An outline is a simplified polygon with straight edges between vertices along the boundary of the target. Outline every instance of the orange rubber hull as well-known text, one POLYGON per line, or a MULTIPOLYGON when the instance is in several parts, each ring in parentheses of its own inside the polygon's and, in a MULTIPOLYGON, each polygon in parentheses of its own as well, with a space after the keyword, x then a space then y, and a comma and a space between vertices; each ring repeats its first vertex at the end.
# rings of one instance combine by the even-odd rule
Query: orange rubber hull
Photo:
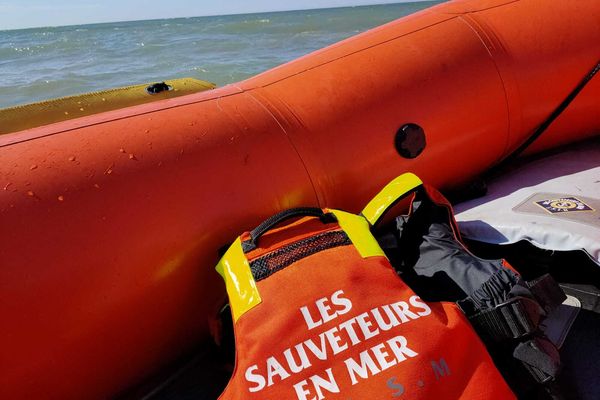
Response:
MULTIPOLYGON (((243 82, 211 91, 105 113, 0 137, 0 316, 0 398, 100 399, 111 396, 208 336, 208 315, 224 296, 224 287, 214 269, 218 249, 241 232, 282 208, 300 205, 317 205, 357 211, 388 179, 411 170, 430 183, 448 189, 480 174, 517 146, 551 113, 599 59, 600 1, 484 0, 450 2, 386 25, 307 56, 243 82), (394 136, 402 124, 413 122, 424 128, 428 147, 415 159, 400 158, 394 147, 394 136)), ((600 133, 600 79, 594 78, 530 151, 539 151, 600 133)))

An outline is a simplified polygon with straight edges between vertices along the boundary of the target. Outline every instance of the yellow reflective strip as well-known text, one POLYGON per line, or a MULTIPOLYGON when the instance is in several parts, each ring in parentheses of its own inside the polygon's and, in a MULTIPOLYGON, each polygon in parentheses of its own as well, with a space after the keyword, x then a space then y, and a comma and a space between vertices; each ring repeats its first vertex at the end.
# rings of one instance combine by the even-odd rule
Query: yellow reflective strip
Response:
POLYGON ((396 178, 386 185, 367 205, 363 210, 361 214, 366 218, 371 225, 374 225, 389 208, 402 197, 422 184, 422 180, 412 173, 406 173, 396 178))
POLYGON ((0 135, 55 123, 81 117, 169 98, 172 98, 216 88, 213 83, 190 78, 181 78, 164 81, 173 89, 155 94, 150 94, 145 90, 150 84, 145 84, 123 87, 59 98, 2 109, 0 109, 0 135))
POLYGON ((233 316, 234 322, 245 313, 262 302, 259 293, 247 259, 243 252, 239 236, 223 256, 216 267, 217 272, 224 278, 231 308, 233 316))
POLYGON ((337 210, 328 210, 336 216, 339 225, 348 236, 354 246, 362 257, 365 258, 375 256, 381 256, 385 257, 385 254, 370 231, 370 227, 366 219, 361 216, 337 210))

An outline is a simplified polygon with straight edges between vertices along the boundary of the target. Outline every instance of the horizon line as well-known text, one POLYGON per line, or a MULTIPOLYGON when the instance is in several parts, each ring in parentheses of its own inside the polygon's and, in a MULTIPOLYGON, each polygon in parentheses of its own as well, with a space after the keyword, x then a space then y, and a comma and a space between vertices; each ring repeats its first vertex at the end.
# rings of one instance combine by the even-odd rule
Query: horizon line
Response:
POLYGON ((201 18, 208 17, 230 16, 253 15, 257 14, 278 13, 293 12, 317 10, 327 10, 345 8, 356 8, 369 7, 386 6, 398 4, 404 4, 428 2, 443 2, 447 0, 411 0, 407 1, 398 1, 390 3, 382 3, 355 5, 344 6, 326 7, 299 9, 262 11, 239 13, 211 14, 180 17, 156 18, 133 20, 119 20, 92 22, 79 24, 53 25, 45 25, 20 28, 16 28, 0 29, 0 32, 41 29, 46 28, 52 28, 75 27, 80 26, 101 25, 119 23, 126 23, 152 21, 201 18))

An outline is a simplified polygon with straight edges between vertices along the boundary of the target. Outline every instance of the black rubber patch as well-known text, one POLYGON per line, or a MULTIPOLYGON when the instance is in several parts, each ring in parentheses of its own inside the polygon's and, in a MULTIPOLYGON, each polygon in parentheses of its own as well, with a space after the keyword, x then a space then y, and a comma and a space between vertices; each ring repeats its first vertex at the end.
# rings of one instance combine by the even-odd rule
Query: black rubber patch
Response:
POLYGON ((405 158, 412 159, 418 157, 426 147, 426 140, 424 131, 418 124, 410 123, 402 126, 397 132, 395 138, 395 145, 396 149, 401 156, 405 158))
POLYGON ((164 82, 160 82, 149 85, 146 89, 146 91, 150 94, 155 94, 160 93, 164 91, 168 91, 172 89, 172 87, 168 85, 164 82))

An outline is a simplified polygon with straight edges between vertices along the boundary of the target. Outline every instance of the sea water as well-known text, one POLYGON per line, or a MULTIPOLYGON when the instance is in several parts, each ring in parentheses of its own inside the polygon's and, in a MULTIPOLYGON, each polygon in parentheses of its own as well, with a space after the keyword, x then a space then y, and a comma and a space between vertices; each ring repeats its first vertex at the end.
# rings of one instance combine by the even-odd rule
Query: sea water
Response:
POLYGON ((220 86, 241 80, 361 32, 436 4, 441 1, 426 1, 412 3, 281 12, 138 21, 0 31, 0 108, 52 98, 121 86, 189 77, 210 81, 220 86))

